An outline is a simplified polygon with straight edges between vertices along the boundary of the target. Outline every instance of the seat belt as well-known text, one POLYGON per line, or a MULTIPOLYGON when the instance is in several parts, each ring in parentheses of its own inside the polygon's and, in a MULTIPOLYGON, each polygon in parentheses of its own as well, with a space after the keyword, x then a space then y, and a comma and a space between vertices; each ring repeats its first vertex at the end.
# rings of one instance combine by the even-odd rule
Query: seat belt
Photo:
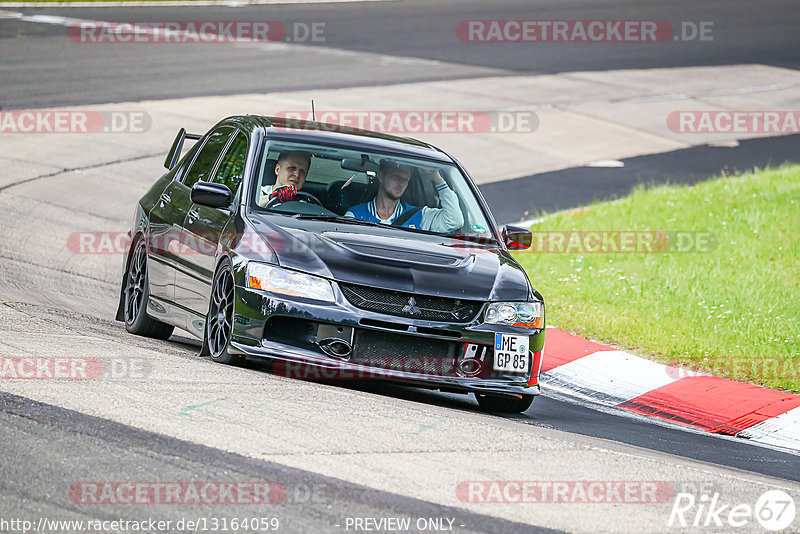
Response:
POLYGON ((406 212, 392 222, 390 226, 401 226, 410 220, 416 214, 423 209, 423 205, 419 207, 416 207, 406 212))

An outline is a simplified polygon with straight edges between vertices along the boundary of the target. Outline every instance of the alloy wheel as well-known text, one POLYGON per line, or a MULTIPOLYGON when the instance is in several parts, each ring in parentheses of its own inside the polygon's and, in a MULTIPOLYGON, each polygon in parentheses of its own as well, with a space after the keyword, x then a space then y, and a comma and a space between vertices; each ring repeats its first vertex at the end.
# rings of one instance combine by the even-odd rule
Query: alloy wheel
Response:
POLYGON ((125 297, 124 308, 126 324, 130 325, 134 323, 141 312, 144 302, 145 285, 147 278, 146 248, 144 241, 139 241, 136 247, 133 257, 130 262, 125 290, 125 297))
POLYGON ((234 282, 232 273, 229 267, 225 266, 219 273, 213 288, 209 310, 207 331, 208 335, 208 345, 212 358, 216 359, 224 355, 226 348, 231 336, 234 301, 234 282))

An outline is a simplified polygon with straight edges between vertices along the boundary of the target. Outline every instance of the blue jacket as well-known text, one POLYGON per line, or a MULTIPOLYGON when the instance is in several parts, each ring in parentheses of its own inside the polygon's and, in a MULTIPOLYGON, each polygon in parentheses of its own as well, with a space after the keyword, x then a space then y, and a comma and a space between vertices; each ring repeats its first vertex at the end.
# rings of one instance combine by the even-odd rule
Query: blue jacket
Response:
MULTIPOLYGON (((463 218, 457 196, 444 182, 436 186, 443 208, 433 208, 425 206, 404 223, 403 227, 439 232, 448 232, 456 230, 463 225, 463 218)), ((404 213, 415 207, 405 202, 398 202, 395 211, 389 219, 381 220, 378 215, 374 198, 373 200, 351 207, 345 215, 366 221, 386 224, 390 224, 404 213)))

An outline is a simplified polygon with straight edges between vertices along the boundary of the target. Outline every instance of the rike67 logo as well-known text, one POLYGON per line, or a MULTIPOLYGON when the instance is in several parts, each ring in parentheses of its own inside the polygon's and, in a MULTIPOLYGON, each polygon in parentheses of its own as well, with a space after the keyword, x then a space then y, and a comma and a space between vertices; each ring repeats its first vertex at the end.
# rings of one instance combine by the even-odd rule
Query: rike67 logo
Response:
POLYGON ((668 526, 682 528, 691 527, 718 531, 721 527, 725 532, 735 529, 749 530, 758 525, 767 531, 774 532, 785 530, 793 524, 796 514, 796 506, 792 496, 781 490, 769 490, 762 494, 752 506, 747 503, 732 503, 723 501, 719 492, 709 493, 704 491, 698 498, 694 493, 678 492, 676 496, 668 521, 668 526))

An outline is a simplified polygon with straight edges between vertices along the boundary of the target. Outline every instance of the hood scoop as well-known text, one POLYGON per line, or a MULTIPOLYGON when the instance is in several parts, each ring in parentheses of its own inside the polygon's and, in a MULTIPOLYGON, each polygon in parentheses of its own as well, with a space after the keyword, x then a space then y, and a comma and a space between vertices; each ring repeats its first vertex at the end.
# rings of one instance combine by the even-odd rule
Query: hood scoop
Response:
POLYGON ((402 261, 402 262, 447 267, 456 267, 461 265, 467 261, 470 255, 442 255, 395 248, 388 248, 367 244, 337 241, 339 245, 360 256, 365 256, 387 260, 402 261))

